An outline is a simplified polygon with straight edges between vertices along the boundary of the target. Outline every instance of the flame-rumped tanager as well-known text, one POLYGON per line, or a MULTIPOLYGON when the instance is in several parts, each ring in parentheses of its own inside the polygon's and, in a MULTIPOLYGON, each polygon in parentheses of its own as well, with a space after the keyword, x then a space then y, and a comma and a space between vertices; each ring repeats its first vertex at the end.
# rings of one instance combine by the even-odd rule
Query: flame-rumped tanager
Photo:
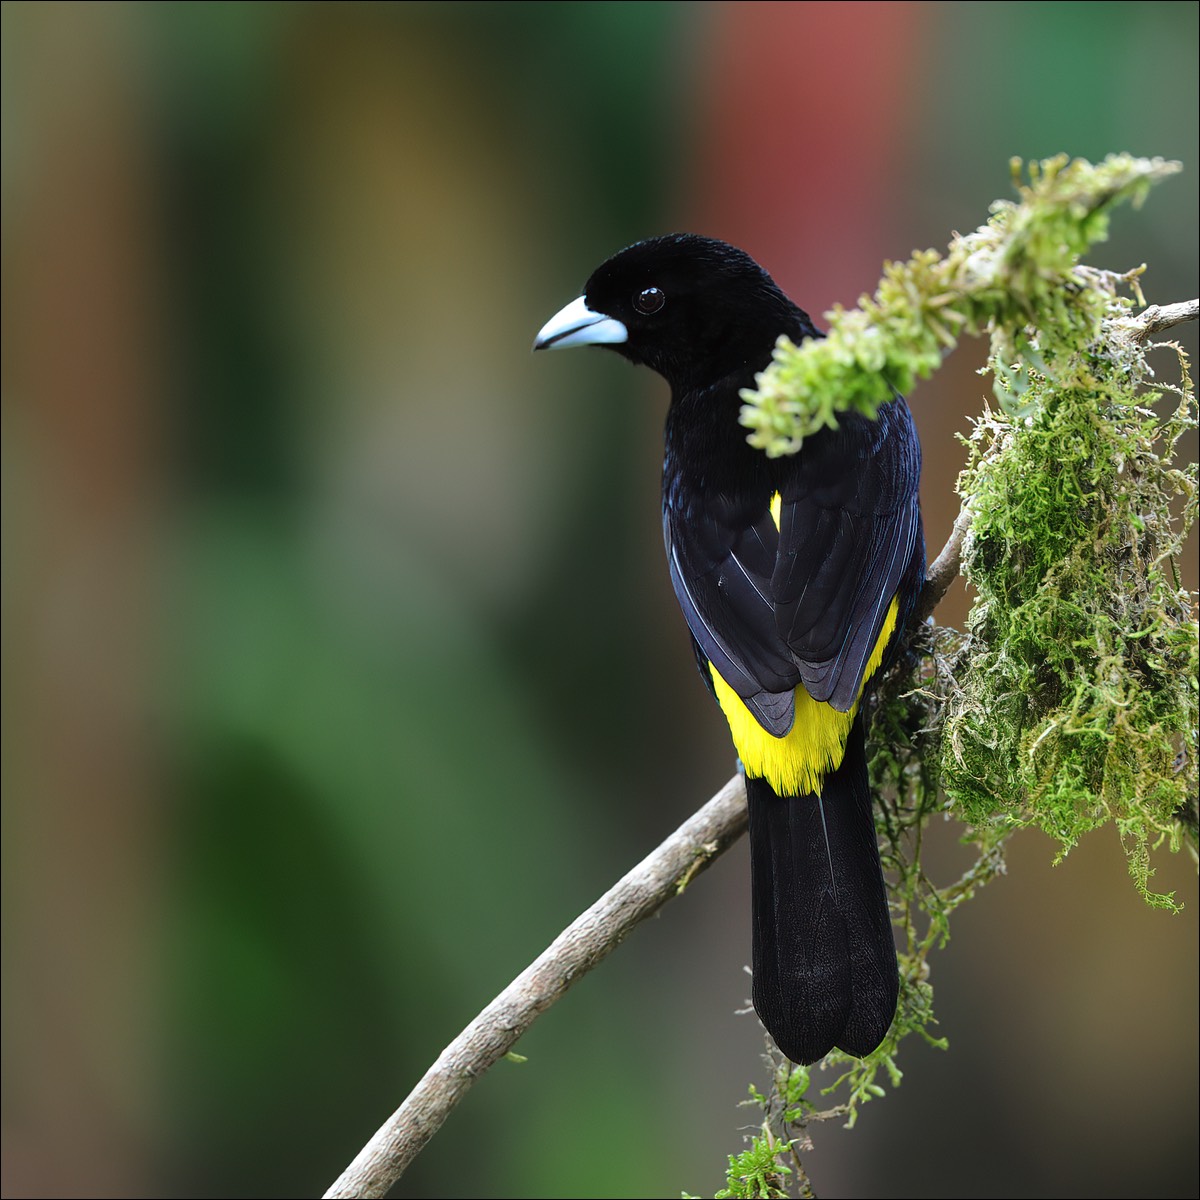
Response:
POLYGON ((899 653, 902 633, 925 577, 925 551, 918 495, 921 453, 911 413, 898 393, 873 419, 849 412, 808 438, 796 454, 772 458, 749 445, 739 420, 741 393, 768 364, 781 333, 797 343, 824 336, 748 254, 717 240, 681 233, 636 243, 604 262, 589 278, 580 297, 558 312, 538 334, 534 349, 600 345, 661 374, 672 390, 666 423, 661 515, 671 583, 686 620, 701 674, 728 721, 747 787, 752 874, 753 1006, 782 1052, 796 1063, 816 1062, 834 1047, 864 1057, 883 1041, 895 1013, 899 977, 869 789, 861 702, 865 692, 899 653))

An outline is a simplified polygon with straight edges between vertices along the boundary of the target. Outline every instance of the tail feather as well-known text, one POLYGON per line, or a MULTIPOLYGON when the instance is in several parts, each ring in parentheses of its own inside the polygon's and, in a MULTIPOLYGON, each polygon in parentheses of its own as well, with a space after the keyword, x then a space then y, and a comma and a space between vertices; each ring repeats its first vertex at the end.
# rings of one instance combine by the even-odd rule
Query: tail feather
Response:
POLYGON ((877 1048, 893 1020, 898 994, 897 964, 872 815, 861 716, 853 724, 841 767, 825 779, 821 796, 779 797, 763 779, 748 779, 753 913, 753 1002, 761 1020, 785 1056, 800 1064, 814 1062, 836 1046, 860 1058, 877 1048))

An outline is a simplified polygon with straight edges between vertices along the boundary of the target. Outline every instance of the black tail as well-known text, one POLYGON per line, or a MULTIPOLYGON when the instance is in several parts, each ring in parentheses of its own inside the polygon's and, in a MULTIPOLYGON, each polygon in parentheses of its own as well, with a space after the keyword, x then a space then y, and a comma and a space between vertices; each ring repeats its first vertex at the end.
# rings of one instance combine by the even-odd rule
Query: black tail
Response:
POLYGON ((840 768, 825 779, 821 796, 779 797, 763 779, 747 779, 752 876, 753 938, 753 1002, 758 1015, 782 1052, 796 1063, 814 1063, 835 1046, 860 1058, 874 1050, 885 1037, 894 1015, 898 996, 898 973, 890 920, 874 829, 865 754, 862 716, 854 721, 840 768))

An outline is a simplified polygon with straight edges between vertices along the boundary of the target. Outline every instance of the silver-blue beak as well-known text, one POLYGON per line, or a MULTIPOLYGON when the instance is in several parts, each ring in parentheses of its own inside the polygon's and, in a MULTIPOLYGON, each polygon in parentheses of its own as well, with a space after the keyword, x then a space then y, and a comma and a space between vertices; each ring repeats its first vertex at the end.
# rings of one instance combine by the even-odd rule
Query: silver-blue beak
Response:
POLYGON ((552 348, 564 348, 582 345, 622 344, 628 340, 628 331, 625 325, 620 321, 589 309, 582 295, 566 306, 547 322, 540 331, 533 345, 534 351, 552 348))

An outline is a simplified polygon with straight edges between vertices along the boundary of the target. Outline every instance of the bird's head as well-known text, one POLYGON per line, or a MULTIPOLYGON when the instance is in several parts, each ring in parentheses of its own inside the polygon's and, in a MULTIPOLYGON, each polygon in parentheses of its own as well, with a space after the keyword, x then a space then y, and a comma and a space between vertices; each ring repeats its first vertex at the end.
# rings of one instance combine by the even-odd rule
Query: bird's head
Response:
POLYGON ((712 382, 749 366, 762 369, 780 332, 801 337, 812 331, 806 316, 789 301, 770 277, 748 254, 721 241, 688 234, 674 234, 638 242, 608 259, 590 277, 581 296, 557 313, 539 332, 534 350, 586 345, 603 345, 658 372, 677 390, 700 381, 712 382))

